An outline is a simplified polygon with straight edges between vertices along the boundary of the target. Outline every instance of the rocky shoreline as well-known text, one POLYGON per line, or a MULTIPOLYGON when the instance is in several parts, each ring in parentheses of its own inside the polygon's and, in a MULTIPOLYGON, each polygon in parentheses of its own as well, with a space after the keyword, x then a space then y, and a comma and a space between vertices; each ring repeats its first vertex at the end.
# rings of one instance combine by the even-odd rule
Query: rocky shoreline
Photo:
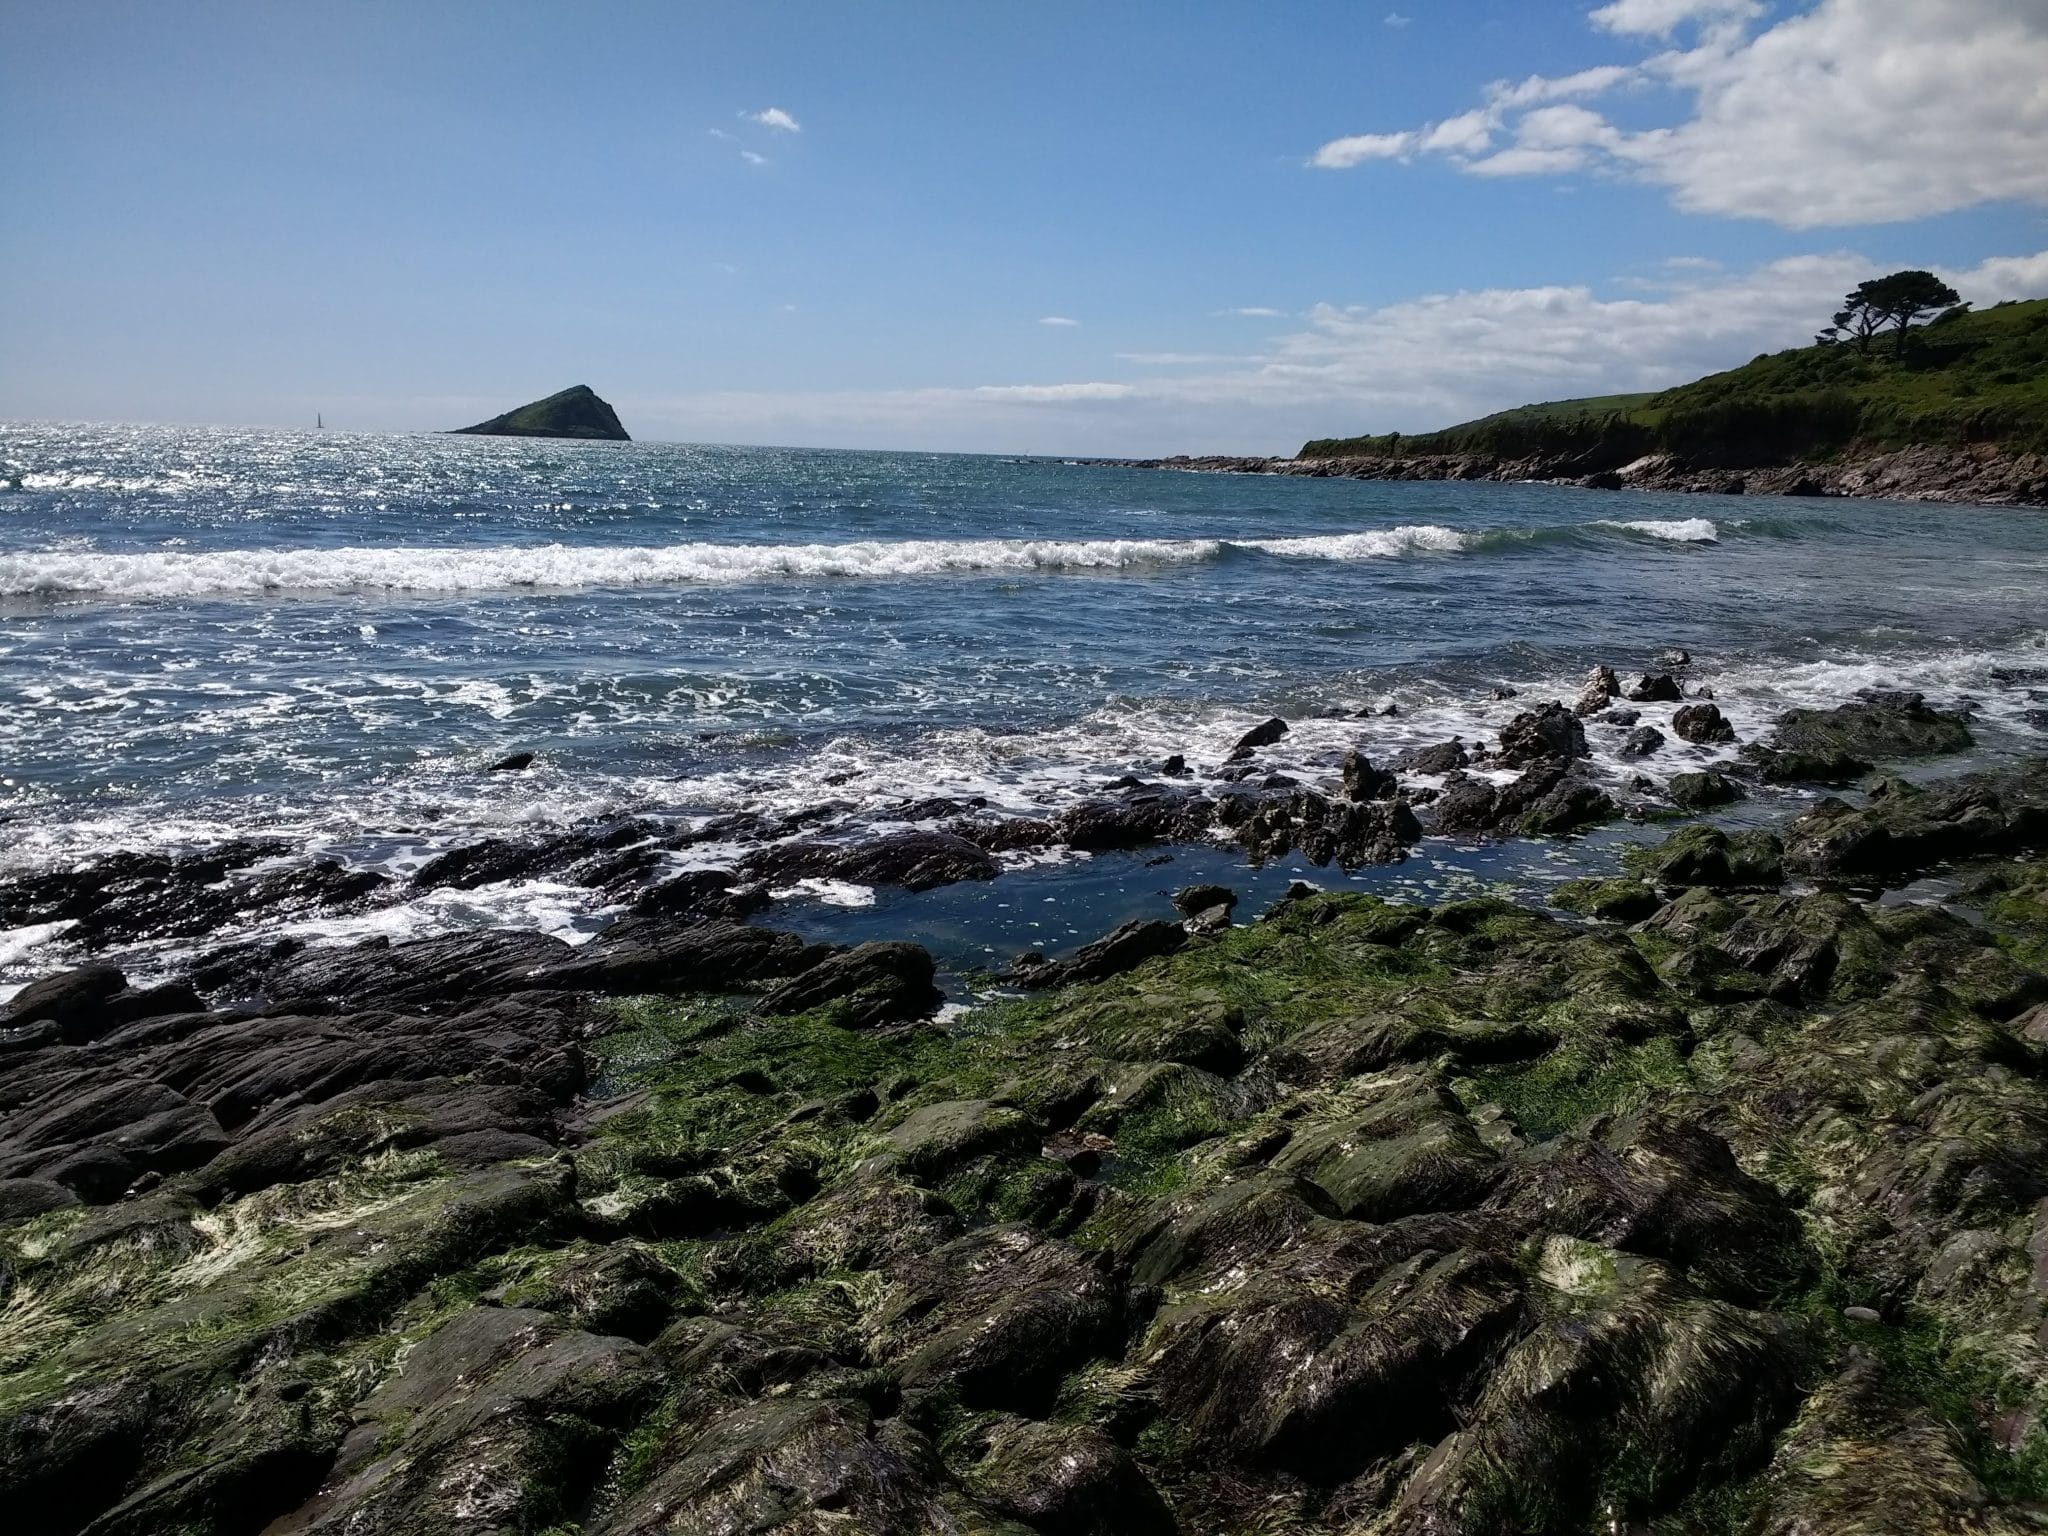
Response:
POLYGON ((0 921, 72 923, 89 951, 182 935, 197 945, 178 975, 137 984, 104 958, 36 981, 0 1009, 0 1494, 22 1530, 61 1532, 823 1531, 1040 1533, 1257 1532, 2023 1532, 2048 1519, 2048 863, 2048 758, 1914 784, 1871 769, 1968 747, 1967 714, 1896 692, 1788 714, 1733 762, 1638 789, 1587 772, 1588 729, 1638 743, 1728 746, 1732 728, 1677 658, 1630 681, 1596 668, 1579 698, 1522 709, 1492 743, 1446 742, 1388 763, 1355 751, 1321 784, 1260 767, 1288 725, 1270 720, 1198 777, 1174 759, 1039 820, 932 801, 865 835, 765 825, 732 869, 673 869, 705 829, 640 818, 450 849, 404 883, 250 844, 0 881, 0 921), (1354 866, 1401 859, 1423 839, 1552 836, 1632 814, 1678 828, 1541 909, 1492 897, 1419 906, 1303 888, 1254 917, 1220 884, 1066 954, 1019 956, 1002 991, 969 1010, 944 1005, 933 955, 904 940, 829 946, 771 926, 774 890, 799 877, 927 887, 1000 877, 1004 852, 1229 842, 1248 855, 1354 866), (341 945, 199 942, 254 910, 339 911, 539 872, 614 893, 624 913, 584 945, 513 930, 341 945), (1698 814, 1777 784, 1868 786, 1732 833, 1698 814))
POLYGON ((2038 454, 2003 454, 1992 448, 1921 447, 1850 454, 1835 459, 1755 466, 1694 462, 1672 454, 1654 454, 1624 463, 1596 454, 1541 455, 1514 460, 1474 454, 1284 458, 1217 456, 1179 456, 1160 459, 1090 461, 1124 467, 1218 473, 1269 474, 1374 480, 1549 482, 1599 489, 1816 497, 1849 497, 1995 505, 2048 506, 2048 459, 2038 454))

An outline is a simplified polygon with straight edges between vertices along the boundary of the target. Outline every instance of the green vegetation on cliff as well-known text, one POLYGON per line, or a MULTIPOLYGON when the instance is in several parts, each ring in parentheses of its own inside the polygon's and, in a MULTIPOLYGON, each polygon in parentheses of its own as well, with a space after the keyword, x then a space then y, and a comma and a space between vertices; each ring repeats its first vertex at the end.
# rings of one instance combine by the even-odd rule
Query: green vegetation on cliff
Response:
POLYGON ((612 407, 585 385, 577 385, 470 427, 455 430, 455 435, 482 435, 631 441, 612 407))
POLYGON ((1504 459, 1565 455, 1617 464, 1647 453, 1673 453, 1694 462, 1742 467, 1801 458, 1824 458, 1850 448, 1993 445, 2010 452, 2048 452, 2048 299, 2004 304, 1980 313, 1954 311, 1909 332, 1902 355, 1889 341, 1865 351, 1850 342, 1825 343, 1758 357, 1743 366, 1659 393, 1605 396, 1524 406, 1427 434, 1313 440, 1302 447, 1300 457, 1478 455, 1504 459))

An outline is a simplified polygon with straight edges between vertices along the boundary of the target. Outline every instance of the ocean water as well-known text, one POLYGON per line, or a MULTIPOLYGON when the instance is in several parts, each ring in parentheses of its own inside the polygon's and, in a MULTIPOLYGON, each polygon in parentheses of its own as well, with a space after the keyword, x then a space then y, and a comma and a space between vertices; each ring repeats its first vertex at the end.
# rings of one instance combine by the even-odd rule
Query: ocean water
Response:
MULTIPOLYGON (((96 426, 0 425, 0 874, 70 864, 116 849, 192 847, 254 832, 292 838, 306 851, 400 872, 478 833, 557 826, 624 809, 707 817, 731 810, 832 807, 832 821, 880 823, 907 799, 945 793, 1039 815, 1178 751, 1204 773, 1249 724, 1278 713, 1295 729, 1265 760, 1310 780, 1329 776, 1350 745, 1380 757, 1452 735, 1487 736, 1528 703, 1572 695, 1595 662, 1638 671, 1678 646, 1746 739, 1788 705, 1838 703, 1862 686, 1907 686, 1975 704, 1982 757, 2038 748, 2048 737, 2048 656, 2048 516, 2029 510, 1597 492, 1541 485, 1413 484, 1183 474, 991 457, 96 426), (539 754, 527 774, 484 771, 515 748, 539 754)), ((601 918, 587 893, 544 884, 437 896, 336 924, 328 936, 508 921, 585 933, 601 918)), ((949 918, 966 950, 996 946, 959 905, 1059 904, 1107 875, 1038 871, 956 898, 949 918)), ((857 888, 800 892, 819 927, 849 932, 904 908, 857 888)), ((1599 772, 1660 777, 1724 755, 1676 743, 1642 764, 1613 757, 1622 732, 1594 729, 1599 772)), ((0 980, 19 979, 65 957, 62 933, 0 934, 0 980)), ((1486 855, 1428 844, 1421 869, 1482 871, 1486 855)), ((1221 851, 1182 859, 1209 875, 1235 863, 1221 851)), ((1078 935, 1092 912, 1051 925, 1078 935)))

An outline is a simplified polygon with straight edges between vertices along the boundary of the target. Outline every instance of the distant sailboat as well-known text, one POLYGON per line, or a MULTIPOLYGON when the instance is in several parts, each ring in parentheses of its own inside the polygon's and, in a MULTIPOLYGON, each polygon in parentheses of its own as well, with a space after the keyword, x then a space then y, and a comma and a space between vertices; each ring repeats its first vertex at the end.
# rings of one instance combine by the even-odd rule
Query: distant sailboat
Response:
POLYGON ((324 430, 324 420, 321 413, 316 412, 316 430, 324 430))

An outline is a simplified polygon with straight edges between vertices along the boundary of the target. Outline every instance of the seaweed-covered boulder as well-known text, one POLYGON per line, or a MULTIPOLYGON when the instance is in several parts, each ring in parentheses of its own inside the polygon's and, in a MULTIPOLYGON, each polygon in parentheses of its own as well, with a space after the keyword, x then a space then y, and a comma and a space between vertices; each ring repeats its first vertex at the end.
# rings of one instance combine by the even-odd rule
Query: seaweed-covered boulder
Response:
POLYGON ((1861 699, 1828 710, 1808 709, 1790 711, 1778 718, 1766 744, 1779 751, 1821 755, 1836 754, 1852 759, 1874 761, 1940 755, 1965 750, 1974 740, 1961 715, 1933 710, 1917 692, 1874 692, 1861 699))
POLYGON ((963 1163, 992 1152, 1017 1152, 1034 1145, 1042 1129, 1025 1113, 1013 1107, 980 1099, 943 1101, 919 1107, 884 1136, 887 1146, 900 1157, 906 1170, 919 1179, 935 1180, 963 1163))
POLYGON ((935 962, 922 946, 902 941, 871 941, 826 958, 775 989, 759 1004, 764 1014, 792 1014, 831 1004, 839 1021, 853 1027, 868 1027, 926 1016, 939 1006, 944 996, 934 984, 935 962))
POLYGON ((1139 919, 1127 923, 1058 960, 1048 961, 1035 954, 1020 958, 1013 974, 1026 987, 1045 988, 1101 980, 1130 970, 1150 959, 1181 949, 1189 937, 1181 925, 1164 921, 1139 919))
POLYGON ((1704 810, 1731 803, 1741 798, 1742 791, 1732 780, 1717 771, 1708 770, 1675 774, 1666 787, 1673 803, 1687 810, 1704 810))
POLYGON ((1323 1191, 1338 1214, 1358 1220, 1385 1221, 1424 1211, 1469 1207, 1482 1199, 1501 1173, 1498 1158, 1483 1144, 1455 1098, 1432 1073, 1405 1068, 1374 1078, 1355 1079, 1328 1107, 1294 1125, 1288 1144, 1271 1163, 1276 1172, 1297 1175, 1323 1191))
POLYGON ((1752 830, 1730 834, 1716 827, 1702 825, 1685 828, 1654 847, 1628 850, 1627 862, 1639 877, 1666 887, 1705 886, 1727 888, 1777 886, 1784 879, 1784 849, 1775 834, 1752 830))
POLYGON ((1650 885, 1636 879, 1582 879, 1559 886, 1552 894, 1554 905, 1585 916, 1623 922, 1633 922, 1648 917, 1663 904, 1650 885))
POLYGON ((1836 878, 1883 878, 1951 859, 2014 851, 2048 842, 2048 762, 2035 761, 2009 771, 1970 775, 1921 787, 1897 780, 1881 780, 1861 807, 1830 798, 1794 821, 1786 832, 1788 865, 1801 872, 1836 878))

